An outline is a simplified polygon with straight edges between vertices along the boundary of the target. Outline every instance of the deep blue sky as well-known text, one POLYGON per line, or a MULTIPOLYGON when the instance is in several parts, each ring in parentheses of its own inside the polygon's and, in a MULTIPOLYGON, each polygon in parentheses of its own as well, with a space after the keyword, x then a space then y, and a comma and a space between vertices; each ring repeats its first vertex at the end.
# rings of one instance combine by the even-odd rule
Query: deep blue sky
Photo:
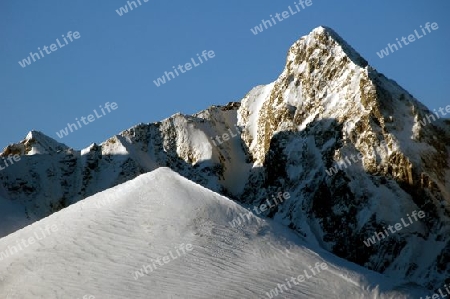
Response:
POLYGON ((450 105, 448 95, 450 32, 450 2, 446 0, 428 1, 349 1, 313 0, 312 6, 255 36, 249 30, 271 15, 285 10, 296 1, 251 0, 209 1, 205 0, 185 1, 152 0, 120 17, 115 10, 126 4, 126 0, 91 1, 36 0, 1 0, 0 5, 0 113, 0 148, 23 139, 31 129, 38 130, 79 150, 94 142, 98 143, 138 123, 159 121, 177 112, 192 114, 214 104, 219 105, 239 100, 254 86, 269 83, 277 78, 284 66, 287 50, 298 39, 320 25, 329 26, 337 32, 378 70, 399 83, 431 109, 450 105), (204 50, 214 50, 216 57, 158 88, 152 82, 175 65, 185 63, 204 50), (439 29, 383 59, 379 58, 375 53, 402 36, 406 36, 427 22, 438 22, 439 29), (108 101, 118 103, 118 109, 62 139, 58 138, 55 133, 77 118, 85 116, 108 101), (69 31, 80 31, 81 38, 23 68, 17 63, 39 48, 49 45, 69 31))

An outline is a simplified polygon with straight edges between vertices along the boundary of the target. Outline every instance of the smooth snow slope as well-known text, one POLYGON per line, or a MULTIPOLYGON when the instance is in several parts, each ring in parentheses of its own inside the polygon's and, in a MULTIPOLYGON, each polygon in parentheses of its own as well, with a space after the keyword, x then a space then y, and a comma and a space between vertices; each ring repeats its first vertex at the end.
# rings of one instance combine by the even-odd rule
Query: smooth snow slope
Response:
POLYGON ((9 250, 18 243, 38 235, 42 239, 33 244, 29 243, 9 256, 0 258, 0 298, 84 298, 269 298, 265 293, 291 277, 296 277, 317 262, 329 264, 327 269, 274 298, 413 298, 396 291, 385 293, 395 288, 396 281, 347 262, 328 253, 308 246, 289 230, 271 221, 253 217, 239 228, 232 228, 228 222, 246 210, 232 201, 194 183, 165 168, 160 169, 88 198, 8 236, 0 239, 0 254, 9 250), (150 260, 167 255, 182 243, 194 245, 192 250, 136 280, 135 272, 144 265, 150 264, 150 260), (50 233, 42 234, 46 227, 58 228, 50 233))

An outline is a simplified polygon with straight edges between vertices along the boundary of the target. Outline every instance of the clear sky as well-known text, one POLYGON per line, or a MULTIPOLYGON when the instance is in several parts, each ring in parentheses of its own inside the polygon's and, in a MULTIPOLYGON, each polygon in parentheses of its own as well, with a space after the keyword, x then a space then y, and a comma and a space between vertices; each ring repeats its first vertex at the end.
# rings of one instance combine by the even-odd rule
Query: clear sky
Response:
POLYGON ((450 4, 449 0, 423 1, 413 0, 409 1, 311 0, 313 5, 255 36, 250 30, 272 14, 284 12, 297 1, 239 0, 218 1, 204 0, 186 1, 140 0, 142 5, 120 16, 115 11, 127 4, 126 0, 93 1, 31 0, 0 0, 0 127, 0 148, 23 139, 30 130, 38 130, 78 150, 94 142, 98 143, 136 124, 159 121, 176 113, 192 114, 214 104, 223 105, 230 101, 240 101, 253 86, 269 83, 276 79, 283 69, 288 48, 298 39, 320 25, 331 27, 339 34, 378 70, 396 81, 431 109, 448 105, 450 30, 450 4), (439 29, 382 59, 375 54, 397 38, 411 34, 427 22, 438 22, 439 29), (188 62, 204 50, 214 50, 215 57, 159 87, 152 82, 174 66, 188 62), (86 117, 107 102, 117 102, 117 109, 61 139, 55 134, 77 118, 86 117), (61 35, 78 30, 81 36, 24 68, 18 64, 32 52, 55 43, 57 38, 64 45, 61 35))

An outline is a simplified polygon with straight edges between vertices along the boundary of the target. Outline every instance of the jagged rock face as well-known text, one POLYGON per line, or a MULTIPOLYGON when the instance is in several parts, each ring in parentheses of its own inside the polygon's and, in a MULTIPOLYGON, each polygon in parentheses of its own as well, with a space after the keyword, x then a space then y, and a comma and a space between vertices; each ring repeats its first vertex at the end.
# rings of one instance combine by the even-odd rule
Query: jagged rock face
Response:
MULTIPOLYGON (((213 106, 192 116, 178 114, 155 124, 140 124, 113 137, 99 145, 94 144, 81 151, 75 151, 37 132, 32 132, 21 143, 7 147, 2 155, 19 154, 23 157, 21 161, 0 173, 0 204, 22 206, 24 212, 4 221, 9 223, 0 233, 5 234, 79 200, 161 166, 168 166, 184 176, 206 187, 246 204, 262 204, 269 195, 282 191, 291 193, 290 199, 268 210, 263 214, 292 228, 309 241, 316 243, 344 258, 377 271, 404 277, 408 280, 430 287, 440 288, 450 273, 450 220, 450 123, 441 119, 424 125, 419 121, 432 113, 405 90, 369 66, 364 59, 330 28, 319 27, 295 43, 288 51, 286 67, 276 82, 252 89, 240 103, 230 103, 225 107, 213 106), (363 242, 390 224, 394 224, 414 210, 426 212, 425 218, 369 247, 363 242), (351 166, 336 168, 335 163, 346 158, 351 166), (230 139, 218 142, 215 136, 231 135, 230 139)), ((11 217, 7 208, 2 216, 11 217)))
POLYGON ((246 198, 256 198, 253 203, 263 202, 264 198, 257 190, 292 190, 296 199, 267 213, 342 257, 377 271, 404 276, 420 283, 439 284, 439 280, 449 276, 449 208, 450 196, 449 147, 448 130, 433 123, 424 126, 418 121, 431 113, 406 91, 377 72, 331 29, 319 28, 294 44, 289 50, 285 70, 273 84, 255 87, 243 100, 239 113, 239 124, 244 126, 242 137, 257 165, 264 169, 264 176, 259 169, 251 177, 252 184, 245 189, 246 198), (388 224, 394 224, 415 209, 424 211, 428 216, 413 229, 405 229, 369 248, 362 242, 388 224), (360 153, 362 160, 352 160, 352 167, 344 168, 330 177, 326 172, 335 162, 360 153), (421 261, 430 246, 434 246, 434 263, 421 261))
POLYGON ((231 142, 215 145, 210 138, 225 133, 236 124, 239 103, 231 103, 224 107, 212 107, 193 116, 175 115, 158 123, 138 125, 122 132, 99 145, 94 144, 80 151, 74 150, 36 131, 30 132, 24 140, 17 144, 10 145, 4 149, 2 156, 18 154, 23 156, 21 160, 0 172, 0 217, 5 222, 0 231, 0 237, 10 233, 84 198, 134 178, 162 166, 170 167, 186 177, 212 190, 225 194, 229 191, 238 193, 244 187, 245 179, 235 183, 239 178, 236 173, 246 173, 251 164, 247 163, 243 143, 240 138, 236 138, 231 142))

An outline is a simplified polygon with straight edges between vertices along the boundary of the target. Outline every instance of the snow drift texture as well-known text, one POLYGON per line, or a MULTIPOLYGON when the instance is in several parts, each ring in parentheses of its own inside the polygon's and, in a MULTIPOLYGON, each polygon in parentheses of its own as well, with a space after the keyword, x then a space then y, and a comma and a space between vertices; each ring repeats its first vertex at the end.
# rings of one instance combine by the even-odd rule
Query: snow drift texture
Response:
POLYGON ((42 228, 56 226, 58 230, 45 238, 0 262, 0 297, 10 299, 47 298, 77 298, 88 297, 117 299, 130 298, 269 298, 268 292, 280 283, 286 284, 286 278, 297 277, 316 263, 327 263, 327 269, 299 284, 282 292, 275 298, 410 298, 407 291, 395 290, 397 282, 338 258, 319 248, 307 245, 289 229, 270 221, 251 216, 246 225, 231 229, 228 222, 247 211, 229 199, 191 182, 166 168, 160 169, 95 195, 50 216, 0 240, 0 252, 21 239, 27 239, 42 228), (191 251, 136 279, 135 272, 154 259, 168 255, 170 250, 176 256, 175 250, 181 243, 194 245, 191 251))

